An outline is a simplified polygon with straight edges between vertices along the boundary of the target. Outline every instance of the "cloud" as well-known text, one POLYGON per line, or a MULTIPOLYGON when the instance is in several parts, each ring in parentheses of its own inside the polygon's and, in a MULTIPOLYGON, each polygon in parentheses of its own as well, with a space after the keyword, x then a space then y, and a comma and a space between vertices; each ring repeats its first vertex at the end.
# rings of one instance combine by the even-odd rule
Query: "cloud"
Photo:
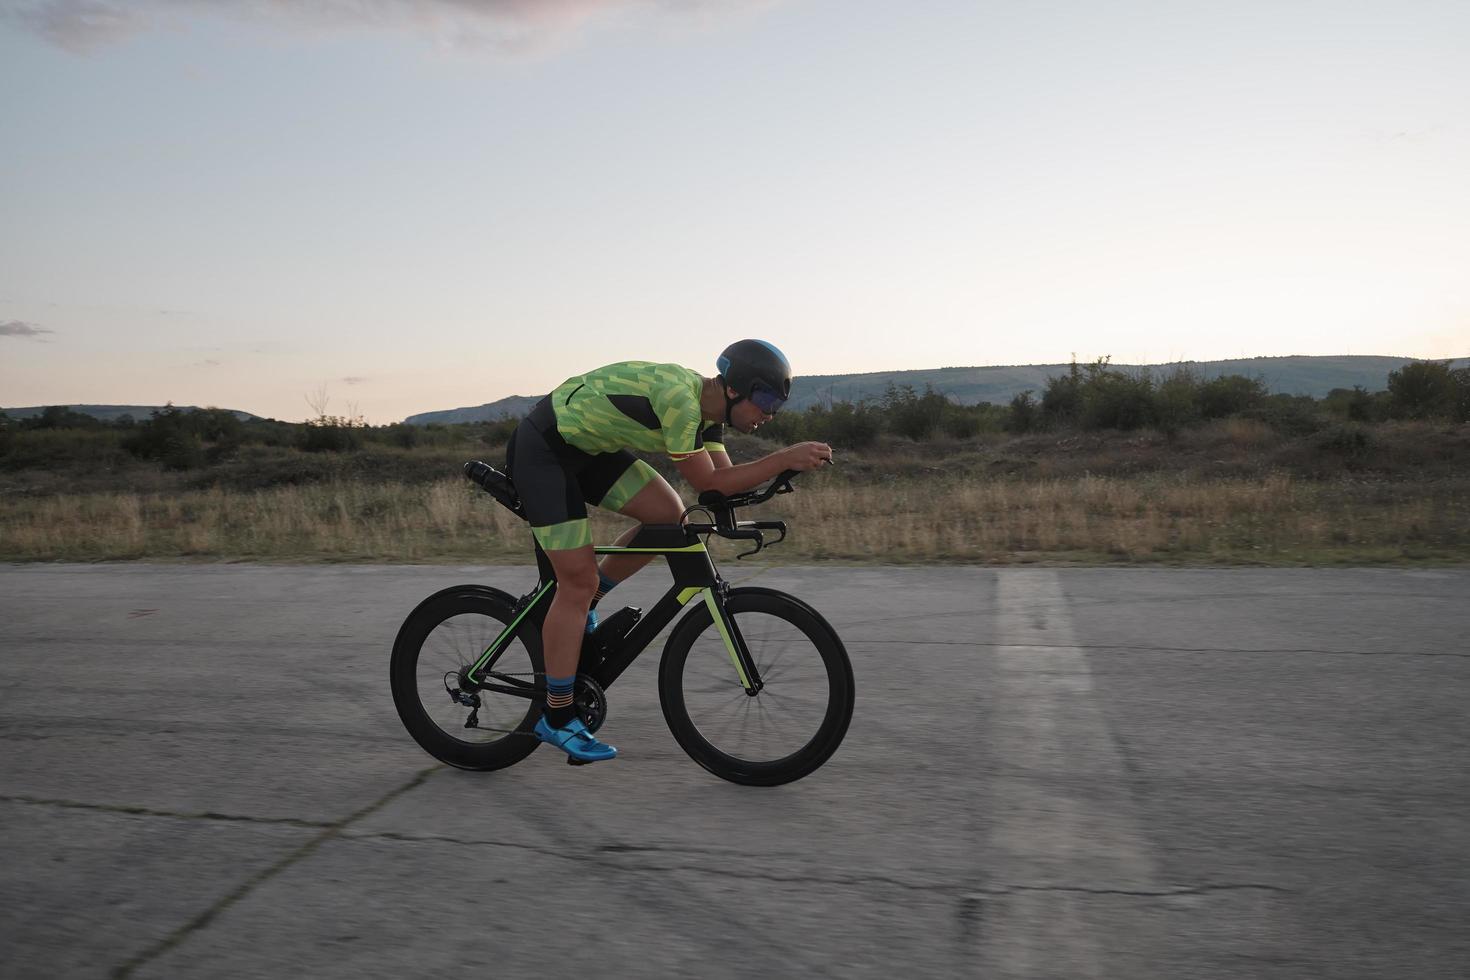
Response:
POLYGON ((6 5, 0 16, 74 52, 84 52, 180 20, 203 16, 220 17, 260 24, 290 33, 314 33, 365 30, 407 31, 428 36, 445 47, 487 49, 509 57, 539 52, 572 35, 590 21, 620 11, 638 8, 697 15, 765 4, 771 0, 20 0, 6 5))
POLYGON ((18 320, 0 321, 0 336, 13 336, 37 338, 39 335, 53 333, 51 330, 18 320))

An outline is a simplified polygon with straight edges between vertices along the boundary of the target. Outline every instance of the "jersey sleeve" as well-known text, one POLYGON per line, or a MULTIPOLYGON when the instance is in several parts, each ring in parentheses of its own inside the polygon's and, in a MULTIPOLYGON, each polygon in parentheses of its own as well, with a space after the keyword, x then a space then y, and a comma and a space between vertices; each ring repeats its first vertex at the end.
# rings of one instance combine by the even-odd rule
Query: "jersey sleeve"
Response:
POLYGON ((698 400, 691 391, 681 386, 671 386, 658 401, 656 407, 664 437, 666 451, 675 460, 687 458, 705 450, 700 406, 698 400))

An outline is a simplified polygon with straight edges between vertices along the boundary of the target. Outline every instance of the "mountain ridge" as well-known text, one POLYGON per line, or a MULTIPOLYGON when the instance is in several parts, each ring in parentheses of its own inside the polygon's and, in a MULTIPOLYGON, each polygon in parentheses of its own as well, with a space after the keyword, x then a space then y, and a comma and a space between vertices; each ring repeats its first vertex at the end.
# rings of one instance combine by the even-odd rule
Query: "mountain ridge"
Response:
MULTIPOLYGON (((1007 404, 1016 394, 1029 389, 1040 395, 1049 377, 1069 371, 1070 362, 1038 365, 1000 365, 883 371, 854 374, 796 376, 788 409, 801 411, 815 404, 881 398, 889 383, 899 386, 909 385, 920 391, 927 384, 962 404, 990 403, 1007 404)), ((1371 391, 1385 390, 1389 373, 1422 358, 1375 355, 1283 355, 1201 361, 1181 361, 1139 365, 1111 364, 1112 369, 1128 372, 1147 371, 1165 374, 1186 366, 1206 379, 1236 373, 1260 379, 1272 393, 1325 397, 1332 389, 1361 386, 1371 391)), ((489 421, 524 416, 541 396, 515 395, 477 406, 421 413, 406 417, 405 424, 418 425, 489 421)), ((1449 359, 1451 368, 1470 366, 1470 357, 1449 359)))
MULTIPOLYGON (((136 421, 145 422, 153 411, 162 411, 169 406, 64 404, 6 408, 0 407, 0 412, 15 420, 30 418, 41 415, 46 408, 59 407, 107 422, 114 422, 126 414, 136 421)), ((264 417, 240 410, 224 409, 242 421, 262 420, 264 417)), ((184 406, 176 405, 171 407, 184 412, 205 410, 197 406, 184 406)))

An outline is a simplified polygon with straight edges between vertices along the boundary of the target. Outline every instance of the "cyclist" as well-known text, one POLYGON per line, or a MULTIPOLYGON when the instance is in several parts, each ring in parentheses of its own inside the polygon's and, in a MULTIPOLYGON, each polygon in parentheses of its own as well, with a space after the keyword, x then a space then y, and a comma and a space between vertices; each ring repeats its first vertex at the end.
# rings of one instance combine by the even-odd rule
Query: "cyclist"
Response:
POLYGON ((506 468, 516 486, 536 539, 556 570, 557 588, 545 620, 543 636, 547 703, 534 733, 581 763, 614 758, 616 749, 597 740, 575 715, 573 692, 583 634, 596 628, 595 602, 650 561, 654 555, 613 555, 596 564, 587 517, 586 503, 621 513, 639 522, 615 540, 625 546, 644 524, 679 523, 685 506, 673 488, 646 462, 633 456, 631 450, 667 453, 694 491, 717 490, 728 495, 749 490, 787 470, 810 470, 832 461, 832 447, 820 442, 801 442, 749 463, 732 465, 722 443, 724 425, 749 433, 771 418, 789 397, 792 377, 788 360, 773 344, 748 338, 729 345, 717 360, 718 375, 712 379, 679 365, 632 361, 615 363, 568 379, 538 403, 515 431, 507 447, 506 468))

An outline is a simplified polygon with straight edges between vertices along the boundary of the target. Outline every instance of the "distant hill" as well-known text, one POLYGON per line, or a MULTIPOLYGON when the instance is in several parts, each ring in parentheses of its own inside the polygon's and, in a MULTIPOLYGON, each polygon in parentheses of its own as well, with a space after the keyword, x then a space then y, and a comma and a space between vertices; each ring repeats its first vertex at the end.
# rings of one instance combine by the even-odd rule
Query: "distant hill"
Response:
MULTIPOLYGON (((88 415, 103 421, 111 423, 126 415, 140 422, 147 420, 154 411, 161 411, 168 406, 92 405, 73 405, 60 406, 77 413, 88 415)), ((48 406, 31 406, 33 407, 0 408, 0 411, 12 419, 24 419, 40 415, 48 406)), ((237 410, 228 410, 243 422, 261 418, 250 413, 237 410)), ((173 406, 182 411, 193 411, 202 410, 195 406, 173 406)))
POLYGON ((505 418, 523 418, 544 394, 535 396, 511 396, 479 406, 421 413, 407 417, 404 422, 411 425, 450 424, 498 420, 505 418))
MULTIPOLYGON (((1049 377, 1067 372, 1069 363, 1037 365, 960 367, 837 375, 800 376, 795 379, 789 408, 800 411, 814 404, 881 398, 888 385, 911 386, 921 392, 927 384, 961 404, 991 403, 1008 404, 1013 397, 1028 388, 1040 395, 1049 377)), ((1206 379, 1234 373, 1261 380, 1271 392, 1324 398, 1333 389, 1360 386, 1370 391, 1385 390, 1389 373, 1417 359, 1412 358, 1362 355, 1314 356, 1304 355, 1145 365, 1113 364, 1113 368, 1127 372, 1147 370, 1159 377, 1185 365, 1206 379)), ((473 422, 522 417, 541 396, 512 396, 479 406, 424 413, 407 417, 406 424, 473 422)), ((1451 361, 1452 368, 1470 366, 1470 357, 1451 361)))

